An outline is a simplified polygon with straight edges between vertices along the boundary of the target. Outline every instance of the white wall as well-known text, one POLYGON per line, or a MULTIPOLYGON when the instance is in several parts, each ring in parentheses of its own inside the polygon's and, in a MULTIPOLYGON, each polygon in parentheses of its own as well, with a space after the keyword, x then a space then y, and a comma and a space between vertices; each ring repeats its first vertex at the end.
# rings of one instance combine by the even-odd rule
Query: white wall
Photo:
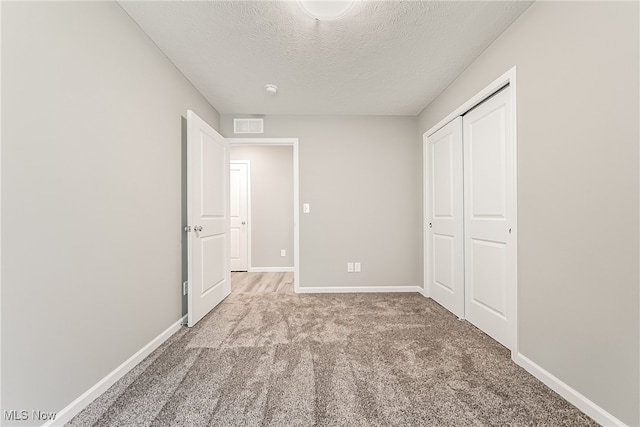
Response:
POLYGON ((216 127, 219 115, 187 81, 115 2, 2 3, 2 409, 59 411, 181 317, 181 143, 182 119, 191 108, 216 127))
MULTIPOLYGON (((300 287, 335 286, 414 286, 422 284, 421 213, 421 150, 417 138, 417 117, 399 116, 265 116, 265 137, 299 137, 300 203, 310 203, 311 214, 300 214, 300 287), (362 262, 362 274, 347 273, 346 266, 347 261, 362 262)), ((221 131, 224 136, 233 137, 232 119, 238 115, 223 115, 221 119, 221 131)))
POLYGON ((232 146, 230 150, 231 160, 249 160, 251 171, 251 267, 287 267, 294 268, 293 253, 293 146, 232 146), (286 256, 282 257, 280 253, 281 249, 286 249, 286 256))
POLYGON ((639 210, 639 6, 637 2, 536 2, 419 116, 421 134, 514 65, 517 66, 519 275, 519 346, 521 353, 628 425, 639 425, 639 210))

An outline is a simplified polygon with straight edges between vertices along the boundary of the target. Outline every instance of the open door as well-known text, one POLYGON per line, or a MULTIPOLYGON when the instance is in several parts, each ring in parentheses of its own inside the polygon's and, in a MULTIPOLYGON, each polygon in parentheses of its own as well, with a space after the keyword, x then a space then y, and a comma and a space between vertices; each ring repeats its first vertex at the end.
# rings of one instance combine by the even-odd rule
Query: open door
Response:
POLYGON ((192 327, 227 296, 230 292, 229 188, 229 179, 229 142, 190 109, 187 113, 187 170, 188 266, 188 326, 192 327))

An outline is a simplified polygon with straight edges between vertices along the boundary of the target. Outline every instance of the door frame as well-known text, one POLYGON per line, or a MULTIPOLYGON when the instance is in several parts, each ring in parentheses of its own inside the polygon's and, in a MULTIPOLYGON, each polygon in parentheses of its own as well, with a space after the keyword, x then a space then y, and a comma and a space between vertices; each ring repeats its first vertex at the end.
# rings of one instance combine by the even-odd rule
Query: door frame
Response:
MULTIPOLYGON (((289 146, 293 147, 293 218, 294 234, 293 238, 294 248, 293 260, 294 264, 294 291, 298 294, 300 287, 300 246, 299 241, 300 237, 299 226, 299 220, 300 216, 299 207, 299 142, 298 138, 226 138, 232 147, 237 146, 289 146)), ((249 260, 252 258, 249 253, 249 260)))
POLYGON ((245 164, 247 167, 247 227, 247 266, 248 272, 251 268, 251 229, 252 225, 251 212, 251 160, 230 160, 230 164, 245 164))
MULTIPOLYGON (((423 134, 423 262, 425 266, 427 261, 426 244, 428 236, 427 219, 427 196, 426 179, 427 157, 424 149, 427 138, 456 118, 463 115, 487 99, 507 85, 510 87, 508 104, 510 109, 511 127, 511 138, 513 142, 512 161, 514 166, 513 171, 513 210, 514 214, 513 223, 513 248, 509 262, 513 263, 514 267, 513 277, 508 278, 514 287, 512 297, 507 303, 513 307, 513 339, 512 358, 519 353, 518 330, 518 258, 517 254, 518 244, 517 208, 518 204, 517 191, 517 152, 518 144, 517 140, 516 67, 514 66, 460 106, 453 111, 423 134)), ((425 285, 428 272, 425 267, 423 282, 425 296, 430 297, 429 290, 425 285)))

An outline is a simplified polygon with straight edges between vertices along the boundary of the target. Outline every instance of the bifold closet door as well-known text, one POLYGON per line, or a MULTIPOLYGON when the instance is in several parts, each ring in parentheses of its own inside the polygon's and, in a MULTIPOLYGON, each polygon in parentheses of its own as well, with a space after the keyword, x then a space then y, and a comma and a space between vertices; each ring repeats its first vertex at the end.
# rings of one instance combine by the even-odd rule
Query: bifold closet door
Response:
POLYGON ((465 315, 466 319, 508 348, 513 349, 515 334, 515 250, 513 246, 514 202, 515 167, 509 105, 509 88, 507 87, 470 111, 463 118, 464 166, 464 181, 465 315))
POLYGON ((425 236, 426 247, 425 272, 425 281, 430 296, 441 305, 459 317, 464 319, 464 259, 463 236, 463 165, 462 118, 458 117, 426 139, 424 146, 426 179, 425 192, 426 231, 425 236))

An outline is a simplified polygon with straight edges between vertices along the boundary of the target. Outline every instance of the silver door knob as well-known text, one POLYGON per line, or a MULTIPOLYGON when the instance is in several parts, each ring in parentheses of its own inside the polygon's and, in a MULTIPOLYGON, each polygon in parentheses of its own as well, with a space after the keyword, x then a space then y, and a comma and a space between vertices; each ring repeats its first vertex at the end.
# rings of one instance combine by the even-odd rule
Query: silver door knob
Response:
POLYGON ((244 221, 242 221, 241 224, 244 225, 247 223, 244 221))
POLYGON ((199 232, 203 230, 203 227, 201 226, 194 226, 194 231, 198 231, 199 232))

